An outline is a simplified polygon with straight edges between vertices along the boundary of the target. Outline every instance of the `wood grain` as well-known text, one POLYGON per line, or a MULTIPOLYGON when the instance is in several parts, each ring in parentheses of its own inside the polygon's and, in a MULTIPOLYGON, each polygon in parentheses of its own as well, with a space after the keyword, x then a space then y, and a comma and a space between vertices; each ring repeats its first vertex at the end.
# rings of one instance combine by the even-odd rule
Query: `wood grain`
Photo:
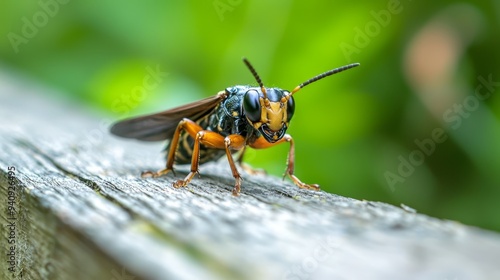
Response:
MULTIPOLYGON (((114 138, 106 132, 111 116, 93 117, 77 105, 48 98, 44 90, 1 73, 0 82, 0 180, 2 200, 0 210, 3 223, 7 223, 8 166, 16 167, 16 273, 9 272, 7 261, 1 264, 1 279, 297 279, 500 279, 500 238, 498 234, 467 226, 452 221, 440 220, 416 213, 410 208, 393 206, 383 203, 357 200, 323 192, 300 190, 291 183, 272 176, 253 176, 243 173, 243 185, 240 198, 231 196, 233 178, 225 161, 200 166, 201 177, 194 179, 188 188, 175 189, 170 186, 174 180, 186 174, 187 168, 179 168, 177 178, 171 175, 156 179, 142 179, 139 175, 142 170, 160 168, 164 165, 163 144, 146 144, 114 138)), ((2 241, 2 255, 9 251, 5 237, 2 241)))

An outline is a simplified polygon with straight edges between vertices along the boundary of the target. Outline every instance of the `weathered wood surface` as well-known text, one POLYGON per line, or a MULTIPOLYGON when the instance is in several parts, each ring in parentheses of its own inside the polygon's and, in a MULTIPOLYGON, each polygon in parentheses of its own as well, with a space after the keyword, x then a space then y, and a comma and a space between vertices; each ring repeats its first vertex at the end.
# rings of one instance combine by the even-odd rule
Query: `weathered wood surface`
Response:
MULTIPOLYGON (((0 78, 0 159, 1 211, 2 223, 7 224, 7 205, 8 166, 15 166, 16 246, 16 273, 8 272, 9 264, 2 259, 1 279, 303 279, 500 279, 500 235, 450 221, 440 220, 416 213, 412 209, 393 206, 382 203, 356 200, 322 192, 299 190, 293 184, 271 176, 245 176, 240 198, 231 196, 233 179, 225 161, 203 166, 201 178, 197 178, 185 189, 172 189, 173 176, 156 179, 141 179, 138 175, 142 169, 156 169, 163 165, 160 144, 149 145, 113 138, 99 124, 101 120, 89 117, 74 105, 46 100, 38 95, 39 88, 9 78, 2 74, 0 78)), ((2 257, 9 252, 8 238, 2 238, 2 257)))

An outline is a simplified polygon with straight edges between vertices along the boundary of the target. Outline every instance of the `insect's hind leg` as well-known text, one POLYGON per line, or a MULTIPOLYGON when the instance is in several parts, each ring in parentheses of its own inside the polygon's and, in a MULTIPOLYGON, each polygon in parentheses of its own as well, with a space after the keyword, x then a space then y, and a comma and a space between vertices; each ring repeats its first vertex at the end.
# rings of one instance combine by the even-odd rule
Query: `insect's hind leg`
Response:
POLYGON ((145 171, 141 173, 141 177, 151 177, 156 178, 168 174, 171 170, 175 174, 173 166, 181 132, 184 130, 192 137, 195 138, 197 133, 204 129, 196 123, 189 119, 183 118, 179 123, 175 131, 171 141, 167 159, 166 168, 156 171, 157 172, 151 171, 145 171))

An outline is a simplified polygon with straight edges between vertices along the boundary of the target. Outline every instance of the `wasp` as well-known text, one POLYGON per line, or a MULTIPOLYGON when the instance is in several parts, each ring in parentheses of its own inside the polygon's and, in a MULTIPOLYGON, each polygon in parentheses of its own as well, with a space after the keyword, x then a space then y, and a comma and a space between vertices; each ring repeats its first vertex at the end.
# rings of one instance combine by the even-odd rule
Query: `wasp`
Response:
POLYGON ((319 184, 305 184, 294 175, 295 157, 295 146, 293 138, 286 133, 295 110, 295 103, 293 95, 305 86, 331 75, 356 67, 360 63, 354 63, 330 70, 316 76, 300 84, 290 91, 279 88, 271 88, 265 87, 256 71, 247 59, 243 57, 243 61, 250 71, 257 83, 258 87, 247 85, 236 85, 219 92, 214 96, 165 111, 157 113, 123 120, 116 123, 110 129, 111 133, 118 136, 146 141, 168 140, 167 150, 166 167, 155 172, 151 171, 142 172, 142 177, 158 177, 174 171, 174 164, 191 164, 190 173, 182 180, 178 180, 172 184, 177 188, 187 186, 195 175, 199 172, 199 165, 219 158, 226 154, 235 182, 232 192, 234 196, 239 196, 242 180, 232 155, 240 151, 236 161, 242 166, 243 155, 247 146, 256 149, 269 148, 285 142, 289 143, 289 148, 286 171, 284 176, 288 176, 300 188, 314 190, 319 190, 319 184))

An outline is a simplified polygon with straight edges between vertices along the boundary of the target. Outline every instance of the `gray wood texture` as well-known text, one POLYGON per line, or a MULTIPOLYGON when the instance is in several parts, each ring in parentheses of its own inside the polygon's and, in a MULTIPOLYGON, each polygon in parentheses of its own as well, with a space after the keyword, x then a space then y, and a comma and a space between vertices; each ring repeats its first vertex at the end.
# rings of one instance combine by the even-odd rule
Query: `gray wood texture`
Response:
POLYGON ((452 221, 441 220, 419 214, 410 208, 348 198, 329 193, 301 190, 291 183, 272 176, 243 174, 244 178, 241 197, 231 196, 233 179, 225 160, 201 166, 201 177, 194 179, 188 188, 175 189, 170 186, 174 180, 186 174, 186 167, 178 168, 177 178, 171 175, 156 179, 141 179, 138 173, 145 169, 157 169, 163 166, 162 144, 146 144, 114 138, 107 131, 111 117, 93 117, 74 104, 49 99, 39 87, 0 72, 0 176, 1 194, 0 213, 3 223, 7 226, 8 187, 10 181, 15 181, 15 273, 10 272, 5 256, 9 251, 6 226, 2 226, 2 246, 1 279, 297 279, 433 279, 452 280, 475 279, 500 279, 500 235, 452 221), (15 177, 8 178, 9 166, 15 167, 15 177))

